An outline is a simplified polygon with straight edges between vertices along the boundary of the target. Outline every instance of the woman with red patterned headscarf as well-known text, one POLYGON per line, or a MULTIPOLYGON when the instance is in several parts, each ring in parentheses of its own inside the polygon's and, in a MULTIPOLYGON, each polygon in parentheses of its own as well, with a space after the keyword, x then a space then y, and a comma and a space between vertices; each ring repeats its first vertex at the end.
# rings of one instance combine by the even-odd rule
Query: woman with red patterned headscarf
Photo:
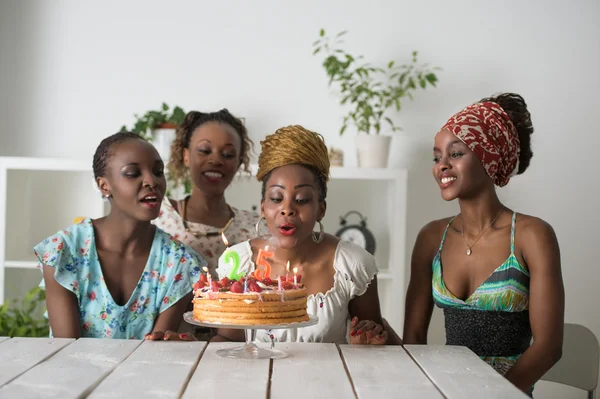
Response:
POLYGON ((559 245, 552 227, 539 218, 514 212, 501 203, 496 193, 495 186, 503 187, 515 175, 525 172, 532 157, 530 136, 533 132, 530 114, 522 97, 511 92, 470 105, 451 117, 435 136, 433 174, 445 201, 459 200, 460 212, 457 216, 430 222, 419 233, 412 254, 410 283, 407 294, 404 331, 404 344, 426 344, 427 332, 434 304, 444 310, 447 345, 467 346, 520 389, 531 395, 534 384, 561 358, 564 317, 564 291, 561 273, 559 245))

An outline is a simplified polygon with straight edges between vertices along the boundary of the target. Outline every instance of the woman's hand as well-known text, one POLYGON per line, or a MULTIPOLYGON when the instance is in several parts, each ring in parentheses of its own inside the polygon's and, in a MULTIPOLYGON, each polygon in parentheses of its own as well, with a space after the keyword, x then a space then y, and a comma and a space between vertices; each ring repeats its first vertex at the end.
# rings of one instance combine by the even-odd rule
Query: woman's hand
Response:
POLYGON ((169 341, 195 341, 197 340, 192 333, 178 333, 174 331, 168 330, 166 332, 158 331, 154 331, 145 335, 145 340, 154 341, 162 340, 169 341))
POLYGON ((369 345, 385 345, 388 338, 388 333, 384 330, 383 326, 370 320, 360 320, 355 316, 351 321, 350 340, 350 344, 369 345))

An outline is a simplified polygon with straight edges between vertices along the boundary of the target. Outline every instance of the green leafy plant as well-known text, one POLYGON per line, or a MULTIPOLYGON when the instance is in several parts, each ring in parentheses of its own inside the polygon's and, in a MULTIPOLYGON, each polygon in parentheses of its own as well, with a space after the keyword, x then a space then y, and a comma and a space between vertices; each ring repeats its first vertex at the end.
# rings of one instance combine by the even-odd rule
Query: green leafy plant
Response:
POLYGON ((185 117, 185 113, 183 109, 176 105, 171 112, 169 112, 170 108, 166 103, 163 103, 161 109, 148 111, 141 116, 134 114, 136 119, 133 126, 130 130, 124 125, 122 126, 121 131, 130 131, 138 134, 148 140, 152 141, 151 131, 158 128, 175 128, 181 124, 185 117))
POLYGON ((420 88, 424 89, 429 85, 435 87, 438 80, 435 71, 441 69, 427 64, 417 65, 417 52, 413 50, 411 63, 398 65, 397 61, 390 61, 385 69, 362 62, 363 56, 353 56, 341 48, 342 38, 348 31, 343 31, 339 33, 332 39, 326 36, 325 29, 320 29, 320 38, 313 43, 313 56, 323 52, 326 56, 322 64, 329 79, 329 86, 335 83, 339 86, 342 105, 349 104, 351 108, 344 117, 340 132, 341 136, 350 124, 354 125, 359 132, 379 134, 384 120, 392 131, 401 130, 388 115, 389 109, 401 110, 401 99, 407 97, 413 100, 413 92, 420 88))
POLYGON ((0 308, 0 336, 19 337, 47 337, 49 334, 49 326, 47 320, 43 317, 37 318, 34 314, 40 305, 43 306, 45 299, 45 291, 38 287, 36 287, 27 293, 23 299, 15 300, 12 307, 11 302, 7 300, 0 308))

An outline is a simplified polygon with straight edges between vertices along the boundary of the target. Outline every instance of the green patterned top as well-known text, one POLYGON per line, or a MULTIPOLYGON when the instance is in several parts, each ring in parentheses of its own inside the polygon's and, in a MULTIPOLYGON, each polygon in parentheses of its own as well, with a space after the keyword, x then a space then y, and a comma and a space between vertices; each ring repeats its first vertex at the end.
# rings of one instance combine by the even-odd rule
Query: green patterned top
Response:
MULTIPOLYGON (((432 291, 435 304, 445 310, 447 337, 469 334, 469 340, 482 341, 486 342, 474 342, 468 345, 485 361, 491 365, 501 374, 505 374, 525 350, 518 349, 518 353, 507 356, 496 356, 497 353, 508 352, 515 352, 514 347, 521 348, 528 346, 531 333, 528 316, 529 300, 529 271, 521 265, 514 253, 514 245, 516 213, 513 213, 511 228, 511 249, 509 257, 465 300, 456 297, 446 286, 443 279, 441 253, 448 229, 454 218, 448 224, 445 230, 437 253, 432 264, 432 291), (499 331, 499 323, 506 319, 513 323, 513 332, 517 330, 524 333, 519 334, 503 333, 499 344, 493 334, 499 331), (495 356, 488 356, 493 352, 495 356)), ((459 337, 457 341, 464 340, 459 337)))

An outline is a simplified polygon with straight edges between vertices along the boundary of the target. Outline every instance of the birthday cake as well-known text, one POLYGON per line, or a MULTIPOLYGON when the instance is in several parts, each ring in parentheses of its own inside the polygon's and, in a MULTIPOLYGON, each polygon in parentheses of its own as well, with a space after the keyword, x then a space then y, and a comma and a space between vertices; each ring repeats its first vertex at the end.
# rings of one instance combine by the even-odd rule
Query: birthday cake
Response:
POLYGON ((202 322, 235 325, 274 325, 308 321, 309 317, 307 313, 307 289, 301 284, 298 276, 293 280, 281 277, 276 281, 272 281, 268 276, 260 280, 248 275, 237 280, 225 277, 219 281, 209 281, 203 273, 194 288, 193 313, 195 319, 202 322))

